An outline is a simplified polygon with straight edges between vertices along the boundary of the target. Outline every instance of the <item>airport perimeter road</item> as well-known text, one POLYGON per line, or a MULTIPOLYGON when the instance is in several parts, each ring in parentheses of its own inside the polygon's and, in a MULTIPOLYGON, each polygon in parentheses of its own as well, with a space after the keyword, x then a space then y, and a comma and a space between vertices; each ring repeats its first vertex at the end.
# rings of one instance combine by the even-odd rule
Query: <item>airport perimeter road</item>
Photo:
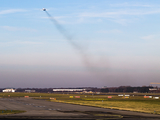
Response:
POLYGON ((37 100, 30 98, 0 98, 0 110, 6 110, 4 109, 11 110, 23 110, 27 111, 24 113, 5 115, 0 115, 0 119, 4 118, 17 119, 114 119, 131 120, 135 120, 140 119, 145 120, 143 119, 154 120, 158 120, 160 119, 160 115, 148 114, 135 112, 127 111, 122 111, 118 110, 108 109, 94 107, 75 105, 71 104, 61 103, 51 102, 43 100, 37 100))

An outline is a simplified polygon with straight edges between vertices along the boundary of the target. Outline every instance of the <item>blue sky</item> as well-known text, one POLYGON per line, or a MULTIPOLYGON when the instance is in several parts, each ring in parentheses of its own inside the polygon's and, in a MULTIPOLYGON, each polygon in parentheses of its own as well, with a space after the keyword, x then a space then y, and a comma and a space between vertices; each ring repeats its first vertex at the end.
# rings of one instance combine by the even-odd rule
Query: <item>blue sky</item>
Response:
POLYGON ((124 85, 137 86, 150 85, 150 82, 159 82, 160 62, 160 31, 159 27, 160 13, 160 1, 156 0, 151 1, 149 0, 136 0, 132 1, 124 0, 75 0, 44 0, 29 0, 25 1, 17 0, 6 0, 0 3, 0 57, 0 80, 1 82, 0 87, 87 87, 120 86, 124 85), (48 13, 57 20, 60 25, 64 28, 67 33, 67 35, 72 37, 72 41, 80 47, 83 54, 79 53, 79 50, 74 46, 64 37, 50 20, 46 13, 41 8, 46 8, 48 13))

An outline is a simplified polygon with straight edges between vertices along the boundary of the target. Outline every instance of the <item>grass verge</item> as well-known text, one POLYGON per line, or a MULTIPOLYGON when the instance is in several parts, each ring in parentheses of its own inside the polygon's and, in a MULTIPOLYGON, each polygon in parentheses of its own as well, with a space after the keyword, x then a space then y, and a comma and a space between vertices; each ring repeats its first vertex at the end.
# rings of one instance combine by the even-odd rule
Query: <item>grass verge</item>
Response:
POLYGON ((16 114, 25 112, 27 111, 17 110, 0 110, 0 115, 5 115, 12 114, 16 114))
POLYGON ((160 100, 146 99, 121 99, 123 98, 116 99, 112 98, 114 99, 110 99, 106 100, 108 99, 98 100, 87 99, 85 100, 86 99, 77 100, 73 99, 67 100, 68 99, 62 100, 64 99, 58 100, 49 100, 55 102, 60 102, 74 104, 84 105, 97 107, 106 108, 115 109, 124 110, 140 112, 155 114, 160 114, 160 100))

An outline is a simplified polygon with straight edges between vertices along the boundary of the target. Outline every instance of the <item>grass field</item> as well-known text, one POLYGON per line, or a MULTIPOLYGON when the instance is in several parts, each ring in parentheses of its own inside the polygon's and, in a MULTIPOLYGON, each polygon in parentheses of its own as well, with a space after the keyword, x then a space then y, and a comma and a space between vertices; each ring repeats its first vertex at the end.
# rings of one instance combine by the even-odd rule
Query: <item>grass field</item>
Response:
POLYGON ((89 96, 85 97, 83 96, 80 98, 57 98, 56 100, 52 100, 50 101, 57 102, 57 101, 60 102, 75 104, 85 105, 98 107, 114 109, 125 110, 141 112, 156 114, 160 114, 160 100, 156 100, 152 98, 145 98, 142 96, 137 96, 126 98, 118 97, 117 95, 113 95, 112 98, 108 98, 105 96, 89 96))
MULTIPOLYGON (((130 93, 130 94, 129 98, 124 98, 115 93, 112 95, 102 95, 94 94, 96 95, 90 94, 62 94, 44 93, 0 93, 0 97, 8 97, 9 94, 11 98, 12 97, 23 97, 25 96, 34 97, 34 99, 43 99, 48 100, 54 102, 61 102, 73 104, 85 105, 98 107, 114 109, 126 110, 133 111, 149 113, 156 114, 160 114, 160 100, 158 99, 148 98, 144 98, 144 95, 156 96, 160 96, 160 94, 150 93, 134 93, 136 94, 130 93), (50 100, 50 98, 56 98, 56 100, 50 100), (112 98, 108 98, 108 96, 112 96, 112 98), (76 96, 80 97, 78 98, 74 97, 76 96)), ((123 94, 125 93, 120 93, 123 94)), ((127 92, 126 94, 128 94, 127 92)))
POLYGON ((12 114, 16 114, 25 112, 26 111, 14 110, 0 110, 0 115, 5 115, 12 114))
POLYGON ((76 104, 85 105, 98 107, 107 108, 113 109, 126 110, 132 111, 143 112, 147 113, 160 114, 160 102, 158 101, 152 101, 140 100, 135 101, 125 100, 126 101, 120 100, 122 101, 117 100, 111 101, 112 100, 105 101, 101 102, 103 101, 87 101, 83 100, 83 101, 70 100, 66 100, 64 101, 61 100, 57 102, 62 102, 76 104))

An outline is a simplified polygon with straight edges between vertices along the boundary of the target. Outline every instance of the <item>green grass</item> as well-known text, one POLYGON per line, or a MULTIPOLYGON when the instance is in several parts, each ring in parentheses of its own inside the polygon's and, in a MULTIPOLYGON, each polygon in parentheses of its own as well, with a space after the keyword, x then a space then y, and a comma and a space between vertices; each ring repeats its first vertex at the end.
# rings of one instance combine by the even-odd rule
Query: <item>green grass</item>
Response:
POLYGON ((57 102, 62 102, 66 103, 75 104, 83 105, 92 106, 106 108, 114 109, 125 110, 133 111, 142 112, 156 114, 160 114, 160 102, 158 101, 145 101, 147 100, 141 101, 128 101, 130 100, 126 101, 127 100, 123 101, 122 100, 120 101, 102 101, 104 102, 100 101, 80 101, 70 100, 64 101, 60 100, 56 101, 52 100, 50 101, 57 102))
POLYGON ((15 110, 0 110, 0 115, 5 115, 12 114, 16 114, 25 112, 27 111, 15 110))
POLYGON ((160 100, 157 100, 149 98, 143 98, 143 96, 133 96, 129 98, 125 98, 119 97, 116 95, 114 95, 113 98, 106 98, 106 96, 102 97, 104 96, 99 97, 97 96, 88 96, 86 99, 85 97, 77 99, 73 98, 57 98, 57 100, 51 100, 49 101, 58 102, 62 102, 66 103, 75 104, 91 106, 106 108, 114 109, 125 110, 141 112, 148 113, 156 114, 160 114, 160 100))
MULTIPOLYGON (((84 105, 100 107, 105 108, 116 109, 133 111, 149 113, 156 114, 160 114, 160 100, 156 100, 152 98, 144 98, 143 95, 153 95, 160 96, 160 94, 158 93, 127 93, 125 94, 130 94, 130 97, 128 98, 119 97, 118 95, 100 95, 94 94, 96 95, 88 94, 64 94, 46 93, 18 93, 14 92, 16 93, 0 93, 0 97, 8 97, 9 94, 11 98, 12 97, 22 97, 27 96, 32 97, 35 99, 43 99, 48 100, 54 102, 62 102, 74 104, 84 105), (50 100, 50 97, 55 98, 57 99, 55 100, 50 100), (80 98, 75 98, 75 96, 80 96, 80 98), (108 98, 108 96, 112 96, 112 98, 108 98), (73 96, 73 98, 70 98, 70 96, 73 96)), ((120 93, 118 94, 122 94, 124 93, 120 93)))
POLYGON ((11 98, 12 97, 22 97, 26 96, 33 97, 41 97, 39 96, 44 97, 56 97, 54 96, 58 97, 62 95, 59 94, 55 95, 57 94, 43 93, 24 93, 16 92, 14 93, 0 93, 0 97, 8 97, 9 94, 11 98))

